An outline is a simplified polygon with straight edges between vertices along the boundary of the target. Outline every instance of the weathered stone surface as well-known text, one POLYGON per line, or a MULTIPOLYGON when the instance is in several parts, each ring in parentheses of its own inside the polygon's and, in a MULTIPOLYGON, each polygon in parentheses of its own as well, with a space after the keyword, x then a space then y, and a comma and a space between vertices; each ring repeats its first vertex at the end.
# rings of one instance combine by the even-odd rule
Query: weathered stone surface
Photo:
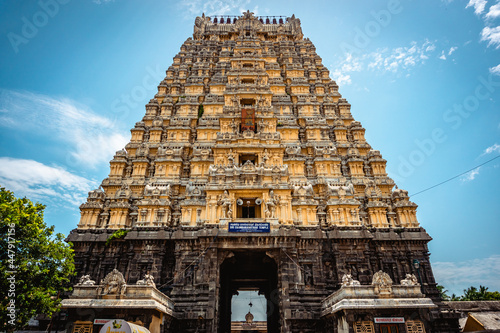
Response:
MULTIPOLYGON (((78 278, 87 275, 99 282, 115 269, 124 276, 118 292, 106 296, 127 295, 138 288, 156 288, 176 303, 161 329, 165 332, 230 332, 231 297, 239 289, 257 289, 266 297, 268 306, 268 332, 325 332, 351 330, 361 321, 373 321, 375 316, 396 315, 421 321, 427 330, 451 331, 455 318, 444 314, 430 265, 427 244, 431 239, 416 219, 416 204, 409 201, 408 192, 397 188, 385 171, 386 160, 364 140, 365 129, 351 116, 349 103, 342 98, 311 41, 303 36, 298 18, 255 17, 250 11, 239 17, 196 17, 193 37, 186 40, 158 87, 158 92, 146 106, 146 114, 131 131, 131 142, 110 161, 110 174, 81 206, 81 221, 67 238, 74 244, 78 278), (397 283, 412 274, 418 277, 420 286, 407 286, 404 293, 397 285, 372 285, 373 275, 380 271, 397 283), (228 224, 234 222, 269 223, 269 233, 229 233, 228 224), (341 288, 343 275, 348 275, 370 293, 351 297, 341 288), (130 231, 122 238, 105 243, 117 229, 130 231), (339 295, 344 295, 332 305, 324 303, 339 295), (415 258, 421 263, 418 271, 412 266, 415 258), (144 283, 147 275, 150 286, 134 285, 144 283)), ((114 304, 133 304, 123 299, 104 299, 100 293, 78 298, 86 286, 77 286, 72 298, 65 302, 67 309, 103 307, 93 316, 118 315, 147 325, 161 322, 156 312, 140 312, 151 300, 134 301, 138 310, 114 311, 114 304)), ((77 312, 71 312, 70 321, 79 319, 77 312)))

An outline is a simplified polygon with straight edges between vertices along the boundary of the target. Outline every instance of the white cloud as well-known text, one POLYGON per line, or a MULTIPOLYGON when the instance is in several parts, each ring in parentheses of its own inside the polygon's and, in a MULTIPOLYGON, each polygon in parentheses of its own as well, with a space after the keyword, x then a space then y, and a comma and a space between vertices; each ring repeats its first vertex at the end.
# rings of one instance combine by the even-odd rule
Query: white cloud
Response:
POLYGON ((489 72, 495 75, 500 75, 500 63, 499 65, 489 68, 489 72))
MULTIPOLYGON (((427 40, 425 42, 419 43, 413 41, 407 46, 397 47, 393 49, 384 48, 359 56, 355 56, 351 54, 347 54, 344 60, 339 61, 337 67, 332 72, 332 77, 340 85, 342 81, 347 84, 351 83, 350 73, 366 70, 397 73, 410 70, 414 67, 423 63, 429 58, 429 54, 435 50, 435 45, 427 40)), ((404 73, 406 76, 408 73, 404 73)))
MULTIPOLYGON (((251 0, 210 0, 206 1, 202 0, 183 0, 181 3, 182 5, 187 7, 190 12, 195 15, 201 16, 202 12, 203 13, 208 16, 219 15, 225 15, 229 14, 236 15, 241 15, 242 12, 247 10, 246 5, 250 4, 251 0)), ((256 11, 259 7, 255 7, 253 11, 255 15, 259 15, 256 11)))
POLYGON ((17 197, 23 197, 25 196, 34 201, 39 201, 44 203, 63 204, 68 203, 72 205, 78 205, 84 202, 88 191, 96 187, 97 183, 69 172, 58 166, 48 166, 33 160, 21 159, 17 159, 6 157, 0 157, 0 184, 10 190, 14 192, 17 197))
POLYGON ((485 7, 487 3, 487 0, 470 0, 466 7, 466 8, 473 7, 475 12, 475 14, 479 15, 484 12, 485 7))
POLYGON ((99 5, 105 3, 114 2, 114 0, 93 0, 93 2, 99 5))
POLYGON ((426 47, 425 51, 427 52, 431 52, 435 50, 436 46, 434 44, 430 44, 426 47))
POLYGON ((483 28, 483 29, 481 33, 481 41, 488 41, 488 46, 492 46, 490 45, 496 46, 497 50, 500 46, 500 26, 494 27, 493 28, 486 26, 488 27, 483 28))
POLYGON ((352 72, 361 71, 362 67, 362 66, 359 60, 353 57, 352 54, 348 54, 344 63, 342 66, 341 70, 344 72, 352 72))
POLYGON ((485 149, 484 154, 483 152, 483 156, 485 154, 490 154, 494 152, 496 152, 500 153, 500 145, 496 143, 491 146, 485 149))
POLYGON ((485 15, 486 19, 493 19, 499 17, 500 17, 500 2, 498 2, 498 3, 490 7, 488 13, 485 15))
POLYGON ((487 258, 470 260, 459 262, 438 262, 432 263, 433 270, 437 283, 442 285, 452 293, 459 295, 463 293, 463 290, 471 286, 477 286, 482 285, 488 287, 490 291, 500 290, 500 279, 498 278, 500 275, 500 255, 493 255, 487 258))
POLYGON ((0 126, 13 128, 20 131, 34 133, 46 138, 56 139, 70 146, 67 160, 69 164, 76 165, 81 163, 93 167, 101 163, 107 163, 112 157, 115 151, 124 147, 128 140, 111 120, 96 114, 84 106, 79 105, 68 99, 56 99, 48 96, 26 92, 19 92, 7 90, 0 90, 0 109, 7 111, 0 113, 0 126))
POLYGON ((444 50, 442 50, 441 55, 440 54, 439 59, 444 60, 448 59, 447 58, 447 55, 449 56, 453 54, 458 48, 459 47, 450 47, 450 48, 447 53, 448 54, 446 54, 444 50))
POLYGON ((477 168, 467 173, 460 178, 460 179, 462 182, 466 182, 474 180, 479 173, 480 167, 477 168))
POLYGON ((339 85, 347 85, 351 84, 351 79, 350 75, 344 74, 343 74, 338 70, 331 73, 332 79, 339 85))

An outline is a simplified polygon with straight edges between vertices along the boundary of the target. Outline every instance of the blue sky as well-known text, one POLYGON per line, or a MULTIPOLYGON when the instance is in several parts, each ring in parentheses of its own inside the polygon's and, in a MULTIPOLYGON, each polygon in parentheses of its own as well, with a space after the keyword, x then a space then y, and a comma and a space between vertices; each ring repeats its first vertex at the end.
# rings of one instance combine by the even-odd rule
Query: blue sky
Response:
MULTIPOLYGON (((192 35, 194 20, 197 15, 237 15, 248 8, 258 15, 295 15, 301 19, 303 32, 315 45, 318 53, 340 87, 340 92, 352 105, 353 117, 365 126, 367 141, 388 160, 388 172, 400 188, 416 193, 459 174, 500 155, 500 3, 496 0, 459 0, 307 1, 200 0, 168 1, 43 0, 39 1, 0 1, 0 183, 17 194, 47 204, 46 221, 64 234, 75 228, 79 218, 78 205, 84 202, 88 191, 96 188, 109 172, 109 160, 130 138, 130 129, 145 113, 144 105, 155 95, 156 88, 183 42, 192 35)), ((430 244, 431 259, 437 280, 452 292, 459 293, 468 286, 481 284, 500 291, 500 159, 496 159, 464 175, 411 198, 419 205, 418 220, 434 239, 430 244)))

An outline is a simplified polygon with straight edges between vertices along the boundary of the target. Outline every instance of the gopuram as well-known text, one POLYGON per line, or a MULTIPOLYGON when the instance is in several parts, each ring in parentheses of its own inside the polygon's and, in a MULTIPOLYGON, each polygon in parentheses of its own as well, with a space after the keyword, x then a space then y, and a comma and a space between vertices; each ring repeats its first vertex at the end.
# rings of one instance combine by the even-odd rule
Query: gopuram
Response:
POLYGON ((152 333, 175 332, 231 333, 231 299, 240 290, 256 290, 267 299, 267 333, 353 332, 380 333, 457 332, 457 315, 441 302, 430 264, 427 244, 431 239, 416 219, 416 204, 410 201, 407 191, 398 188, 385 171, 386 160, 366 142, 362 125, 353 119, 348 101, 342 98, 310 39, 303 37, 300 21, 297 17, 257 17, 248 11, 237 17, 196 17, 193 37, 186 40, 159 85, 157 94, 147 103, 145 115, 131 131, 131 141, 110 160, 110 173, 99 188, 89 193, 87 202, 81 205, 81 221, 67 239, 74 244, 76 271, 73 292, 62 303, 74 333, 97 333, 105 320, 122 319, 147 327, 152 333))

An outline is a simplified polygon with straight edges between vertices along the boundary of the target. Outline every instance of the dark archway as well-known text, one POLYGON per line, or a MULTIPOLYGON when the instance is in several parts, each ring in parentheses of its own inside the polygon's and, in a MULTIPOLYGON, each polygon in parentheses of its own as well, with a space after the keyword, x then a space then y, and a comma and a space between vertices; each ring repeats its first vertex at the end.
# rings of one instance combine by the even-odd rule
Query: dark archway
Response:
POLYGON ((219 323, 218 333, 230 333, 231 323, 231 301, 232 297, 238 290, 247 289, 258 289, 260 294, 265 295, 267 302, 267 323, 268 333, 279 333, 280 323, 278 281, 277 266, 274 260, 267 256, 265 252, 245 251, 233 251, 233 254, 223 262, 220 268, 219 323))

